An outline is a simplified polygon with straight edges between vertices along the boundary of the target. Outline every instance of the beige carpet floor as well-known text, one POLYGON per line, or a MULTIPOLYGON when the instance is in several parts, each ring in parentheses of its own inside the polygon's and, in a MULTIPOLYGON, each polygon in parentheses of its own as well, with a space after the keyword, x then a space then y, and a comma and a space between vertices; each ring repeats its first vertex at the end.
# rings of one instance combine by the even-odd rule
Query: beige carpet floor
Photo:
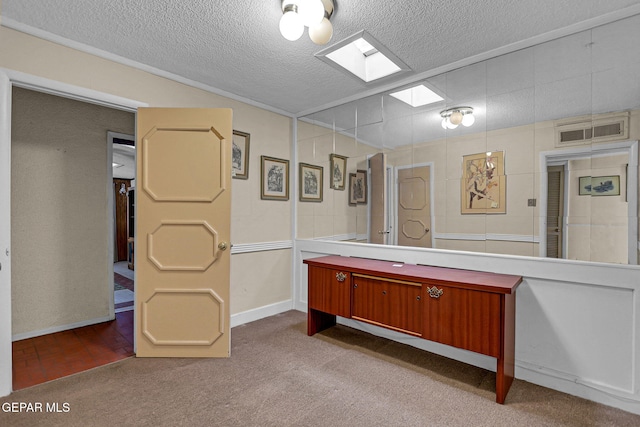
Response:
POLYGON ((504 405, 496 404, 494 392, 495 374, 487 371, 342 326, 337 326, 312 337, 306 336, 306 314, 292 311, 234 328, 232 332, 232 357, 227 359, 129 359, 16 392, 0 400, 3 409, 8 402, 43 403, 43 413, 12 413, 0 411, 0 426, 386 426, 640 426, 640 416, 517 380, 513 384, 504 405), (57 403, 61 413, 45 412, 47 403, 57 403))

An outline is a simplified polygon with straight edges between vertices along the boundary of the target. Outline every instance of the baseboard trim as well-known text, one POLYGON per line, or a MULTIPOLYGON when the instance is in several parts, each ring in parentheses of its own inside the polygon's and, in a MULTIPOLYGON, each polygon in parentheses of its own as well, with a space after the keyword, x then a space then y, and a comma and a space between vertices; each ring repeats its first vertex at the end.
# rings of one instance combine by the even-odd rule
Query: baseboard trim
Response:
POLYGON ((74 323, 52 327, 34 331, 23 333, 16 334, 12 335, 12 341, 17 341, 36 337, 82 327, 92 325, 109 321, 114 320, 108 316, 105 316, 74 323))
MULTIPOLYGON (((231 328, 237 326, 264 318, 282 313, 293 309, 292 299, 283 301, 232 315, 230 321, 231 328)), ((114 320, 106 316, 104 317, 96 318, 80 322, 47 328, 29 332, 16 334, 12 336, 12 341, 17 341, 36 337, 49 334, 96 324, 114 320)), ((133 309, 133 306, 117 309, 116 313, 124 311, 129 311, 133 309)))
POLYGON ((561 372, 552 371, 543 367, 537 367, 525 362, 516 360, 515 367, 515 378, 548 388, 606 405, 639 415, 640 415, 640 400, 633 393, 593 383, 589 381, 561 372))
POLYGON ((232 328, 238 326, 288 311, 293 309, 293 302, 292 299, 276 303, 250 310, 235 314, 231 316, 230 325, 232 328))

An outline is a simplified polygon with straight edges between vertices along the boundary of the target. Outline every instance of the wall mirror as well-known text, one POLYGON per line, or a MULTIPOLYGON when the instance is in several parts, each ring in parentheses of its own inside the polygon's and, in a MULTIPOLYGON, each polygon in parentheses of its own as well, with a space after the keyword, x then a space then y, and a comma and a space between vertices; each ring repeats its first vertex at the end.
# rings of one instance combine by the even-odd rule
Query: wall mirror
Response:
POLYGON ((640 49, 640 14, 478 63, 299 118, 297 139, 298 161, 328 168, 331 153, 348 157, 346 174, 366 171, 368 193, 363 203, 351 203, 348 184, 344 190, 329 189, 329 173, 325 173, 323 203, 298 203, 297 239, 327 239, 530 256, 545 256, 587 261, 626 264, 638 264, 638 140, 640 136, 640 49), (421 85, 437 96, 435 101, 412 107, 408 102, 424 102, 423 95, 413 87, 421 85))

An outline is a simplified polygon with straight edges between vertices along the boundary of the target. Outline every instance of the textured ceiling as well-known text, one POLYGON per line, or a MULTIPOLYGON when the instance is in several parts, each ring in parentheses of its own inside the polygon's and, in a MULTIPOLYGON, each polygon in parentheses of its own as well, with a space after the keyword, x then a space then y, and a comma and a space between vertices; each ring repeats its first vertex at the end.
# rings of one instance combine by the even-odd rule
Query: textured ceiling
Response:
MULTIPOLYGON (((296 42, 289 42, 279 34, 278 23, 281 16, 280 0, 192 0, 188 1, 166 0, 2 0, 2 25, 37 34, 42 31, 123 57, 288 113, 306 112, 375 90, 376 85, 367 85, 329 66, 313 56, 323 48, 313 44, 306 35, 296 42)), ((330 45, 364 29, 411 67, 413 76, 426 74, 461 60, 609 14, 628 15, 640 12, 640 0, 540 0, 527 2, 511 0, 406 0, 402 2, 375 0, 336 0, 337 9, 332 19, 334 35, 330 45)))

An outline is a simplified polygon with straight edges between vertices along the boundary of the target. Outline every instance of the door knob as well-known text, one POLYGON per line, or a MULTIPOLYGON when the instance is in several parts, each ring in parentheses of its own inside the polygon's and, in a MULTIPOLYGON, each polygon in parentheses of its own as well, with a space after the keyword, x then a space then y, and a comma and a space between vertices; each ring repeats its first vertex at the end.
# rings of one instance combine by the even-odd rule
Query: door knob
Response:
POLYGON ((226 242, 222 242, 218 244, 218 248, 223 251, 227 249, 227 244, 226 242))

